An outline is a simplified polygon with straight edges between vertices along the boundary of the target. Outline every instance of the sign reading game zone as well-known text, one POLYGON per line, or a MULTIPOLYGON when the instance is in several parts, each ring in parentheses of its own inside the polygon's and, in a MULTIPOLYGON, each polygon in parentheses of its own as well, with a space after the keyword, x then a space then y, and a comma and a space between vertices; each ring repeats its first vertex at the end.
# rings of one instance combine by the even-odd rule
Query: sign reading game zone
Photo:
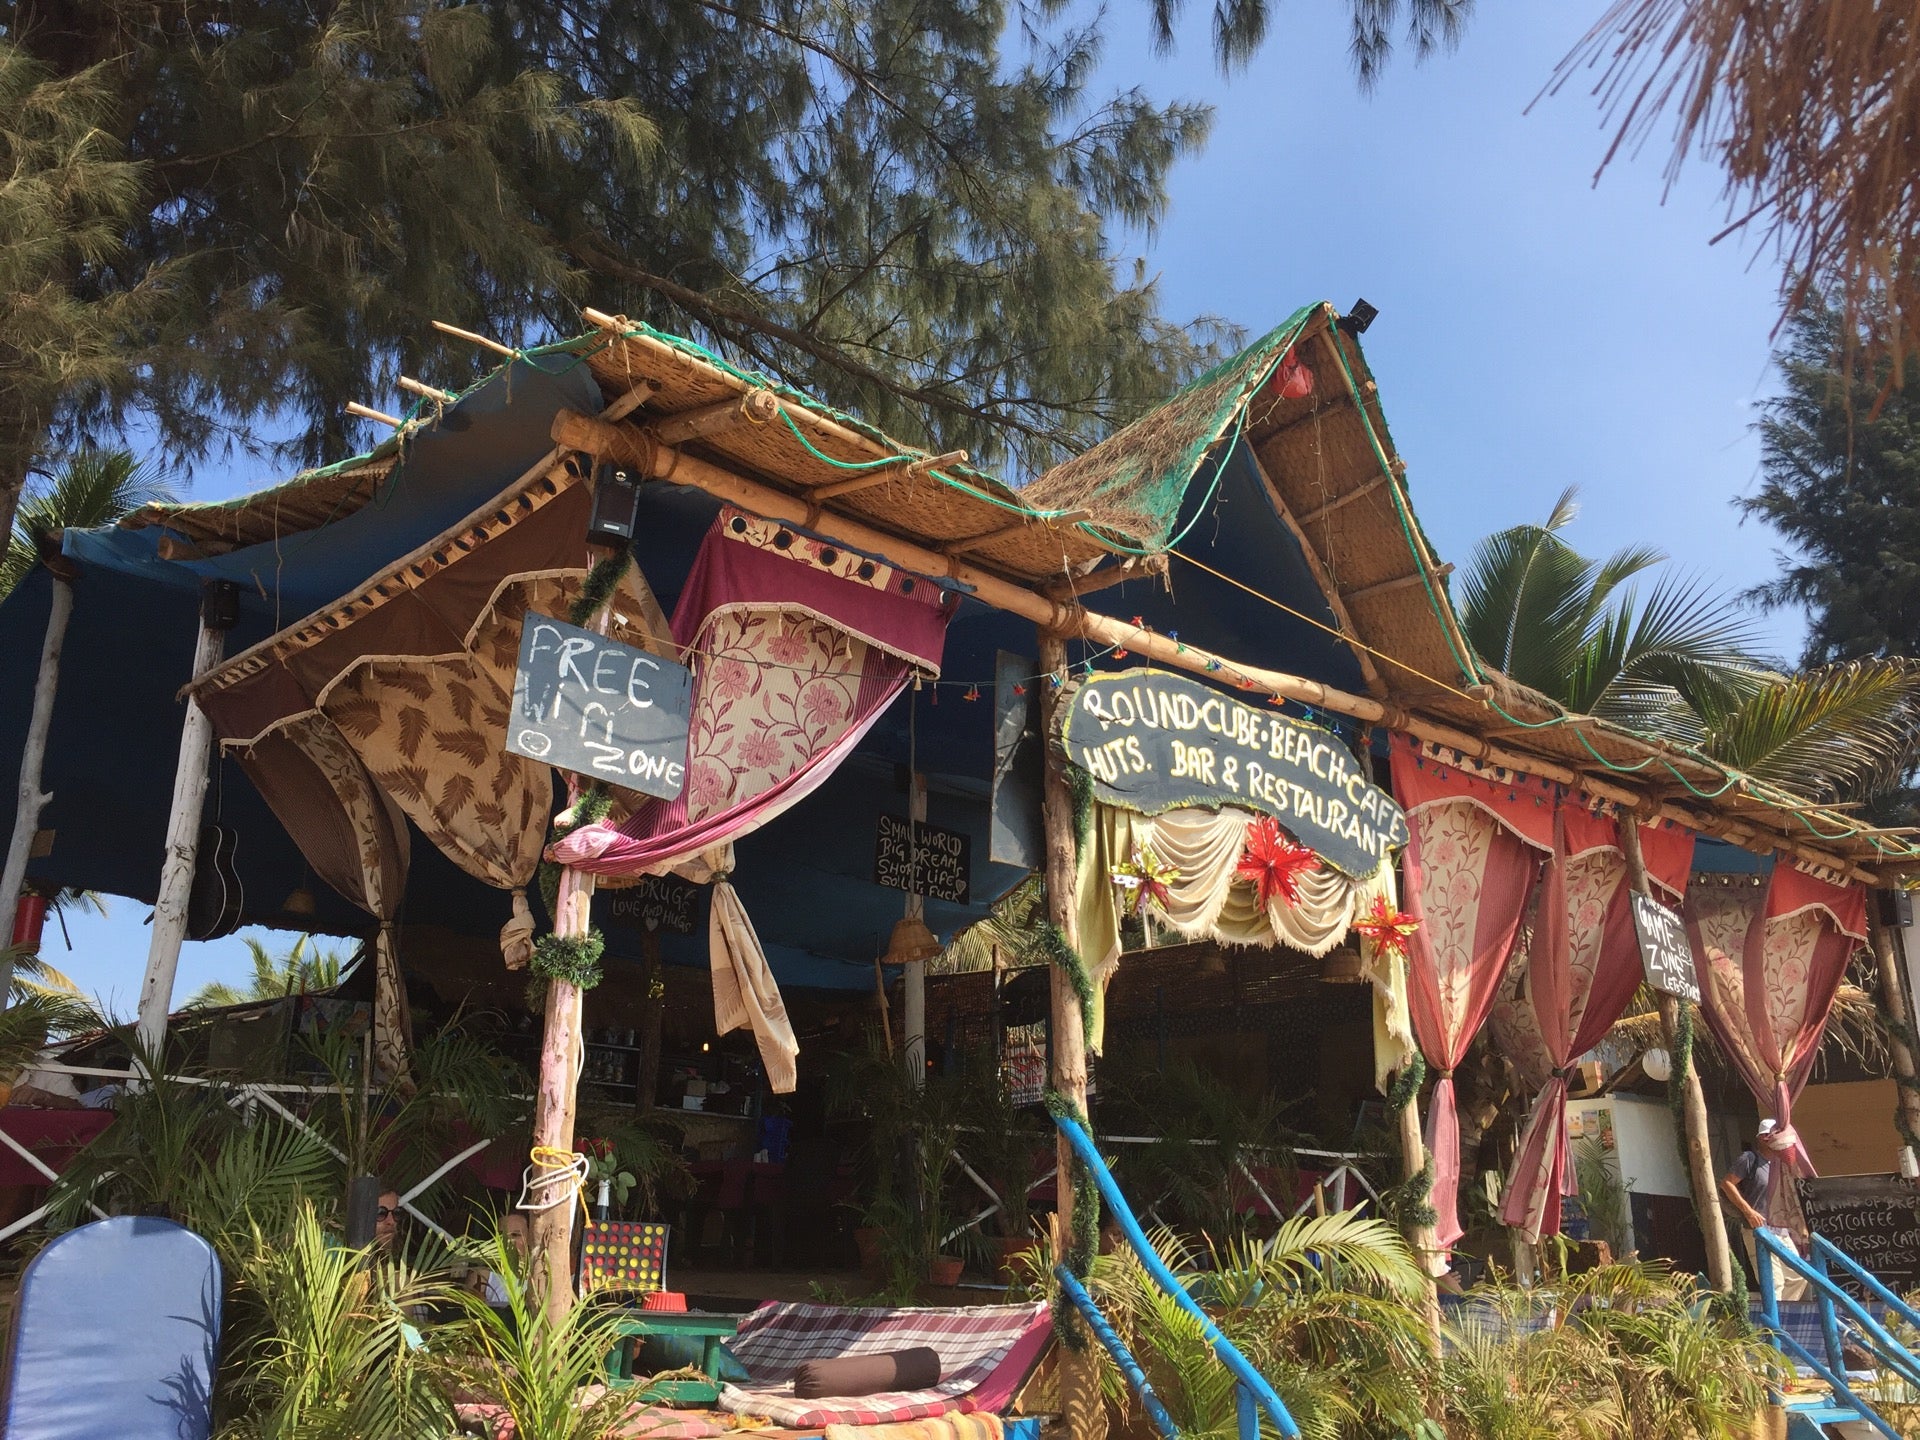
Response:
POLYGON ((1093 774, 1095 795, 1103 801, 1152 815, 1181 806, 1233 805, 1267 813, 1332 867, 1358 879, 1372 874, 1390 851, 1408 840, 1407 820, 1398 803, 1371 782, 1361 761, 1331 730, 1238 702, 1194 680, 1155 669, 1093 674, 1076 684, 1063 710, 1062 741, 1071 760, 1093 774))
POLYGON ((663 799, 676 799, 685 784, 690 722, 692 675, 685 667, 570 624, 530 612, 525 616, 508 728, 508 751, 663 799))
POLYGON ((1691 946, 1682 921, 1676 913, 1647 896, 1636 892, 1631 896, 1632 914, 1647 982, 1654 991, 1697 1003, 1701 997, 1691 946))

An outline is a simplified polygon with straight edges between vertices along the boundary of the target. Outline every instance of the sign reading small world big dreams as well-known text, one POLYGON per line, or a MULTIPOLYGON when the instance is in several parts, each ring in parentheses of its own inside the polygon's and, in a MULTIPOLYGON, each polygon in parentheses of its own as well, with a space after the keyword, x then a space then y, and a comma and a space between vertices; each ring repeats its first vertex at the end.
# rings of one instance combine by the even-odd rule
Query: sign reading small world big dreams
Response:
POLYGON ((1360 761, 1331 730, 1237 702, 1194 679, 1151 669, 1093 674, 1076 683, 1064 707, 1061 740, 1070 759, 1091 773, 1098 800, 1153 815, 1181 806, 1237 806, 1270 814, 1295 838, 1335 869, 1356 879, 1372 875, 1386 855, 1409 838, 1406 817, 1397 802, 1370 781, 1360 761))
POLYGON ((678 797, 685 783, 690 723, 692 675, 685 667, 562 621, 530 612, 525 616, 508 727, 507 750, 666 800, 678 797))

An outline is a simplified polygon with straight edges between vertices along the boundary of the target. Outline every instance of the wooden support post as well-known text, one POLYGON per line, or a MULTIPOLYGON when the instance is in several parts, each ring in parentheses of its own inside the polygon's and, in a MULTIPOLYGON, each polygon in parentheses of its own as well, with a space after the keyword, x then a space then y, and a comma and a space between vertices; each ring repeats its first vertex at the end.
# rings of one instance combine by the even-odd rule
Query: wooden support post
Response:
MULTIPOLYGON (((190 695, 182 727, 159 891, 155 906, 149 952, 138 1008, 137 1037, 142 1050, 157 1058, 163 1044, 181 946, 186 936, 188 901, 198 858, 197 850, 213 740, 211 721, 190 695)), ((214 586, 209 585, 204 593, 191 676, 197 680, 218 665, 224 652, 225 631, 231 620, 215 611, 214 586)))
MULTIPOLYGON (((916 1088, 924 1087, 926 1074, 925 1009, 926 999, 926 960, 910 959, 903 966, 903 1011, 901 1057, 908 1083, 916 1088)), ((910 846, 910 865, 917 863, 918 827, 926 822, 927 796, 925 776, 916 770, 910 777, 909 814, 912 839, 910 846)), ((909 890, 905 903, 905 917, 924 921, 924 897, 909 890)), ((909 691, 909 702, 917 701, 917 693, 909 691)))
MULTIPOLYGON (((11 942, 27 867, 42 810, 52 797, 41 789, 46 748, 58 680, 63 643, 74 601, 74 590, 68 579, 53 575, 50 608, 32 703, 28 729, 21 757, 15 821, 0 879, 0 947, 11 942)), ((11 951, 0 950, 0 1010, 10 1003, 14 966, 11 951)))
MULTIPOLYGON (((570 981, 549 976, 531 1139, 535 1179, 528 1200, 532 1208, 529 1229, 532 1280, 547 1316, 555 1325, 565 1320, 575 1300, 572 1268, 572 1229, 576 1212, 582 1208, 575 1174, 563 1167, 574 1155, 577 1086, 584 1060, 582 1018, 584 992, 570 981)), ((561 939, 584 939, 591 931, 590 907, 595 884, 593 875, 562 866, 555 899, 554 935, 561 939)), ((606 635, 613 599, 611 595, 587 621, 585 627, 606 635)), ((579 778, 568 776, 569 806, 580 799, 579 778)), ((589 549, 590 566, 602 558, 601 550, 589 549)))
MULTIPOLYGON (((1077 954, 1076 861, 1072 799, 1063 759, 1052 742, 1062 692, 1043 677, 1043 733, 1046 755, 1042 798, 1048 916, 1077 954)), ((1089 1074, 1083 1010, 1078 993, 1067 975, 1056 965, 1050 974, 1051 1089, 1085 1115, 1089 1074)), ((1064 1323, 1083 1326, 1084 1347, 1057 1346, 1060 1407, 1070 1440, 1100 1440, 1107 1428, 1092 1339, 1076 1315, 1064 1323)), ((1070 1241, 1074 1217, 1073 1175, 1076 1163, 1070 1143, 1062 1136, 1056 1140, 1056 1256, 1063 1256, 1070 1241)), ((1067 674, 1066 642, 1056 633, 1041 630, 1038 645, 1039 666, 1044 677, 1067 674)))
MULTIPOLYGON (((1681 1081, 1683 1088, 1683 1138, 1692 1195, 1705 1244, 1710 1284, 1718 1291, 1731 1291, 1733 1271, 1726 1224, 1715 1177, 1709 1138, 1709 1122, 1697 1065, 1689 1059, 1687 1071, 1681 1081)), ((1640 843, 1638 818, 1624 808, 1619 817, 1619 832, 1631 890, 1651 898, 1654 894, 1640 843)), ((1675 1050, 1681 1000, 1664 994, 1657 997, 1664 1043, 1677 1066, 1680 1059, 1675 1050)))
POLYGON ((1878 974, 1881 1004, 1894 1025, 1889 1034, 1889 1051, 1898 1093, 1897 1102, 1903 1144, 1916 1146, 1916 1158, 1920 1158, 1920 1144, 1911 1137, 1920 1136, 1920 1091, 1916 1090, 1916 1077, 1920 1074, 1912 1044, 1915 1020, 1907 989, 1902 950, 1892 931, 1878 912, 1877 895, 1869 903, 1870 933, 1878 974))
MULTIPOLYGON (((577 1086, 582 1058, 582 990, 567 980, 549 978, 543 1036, 536 1087, 532 1142, 535 1153, 554 1163, 544 1167, 535 1161, 536 1183, 528 1197, 534 1206, 529 1228, 533 1280, 548 1318, 557 1324, 565 1319, 574 1301, 572 1273, 572 1226, 580 1205, 573 1173, 555 1167, 573 1153, 577 1086)), ((594 877, 563 867, 556 900, 555 935, 564 938, 583 938, 588 930, 594 877)))
MULTIPOLYGON (((1436 1279, 1449 1269, 1447 1258, 1437 1241, 1437 1231, 1432 1223, 1423 1223, 1413 1227, 1408 1239, 1425 1278, 1421 1303, 1429 1338, 1429 1348, 1436 1357, 1441 1353, 1442 1333, 1436 1279)), ((1402 1152, 1402 1174, 1405 1181, 1413 1181, 1427 1169, 1428 1157, 1421 1126, 1417 1092, 1396 1115, 1402 1152)), ((1431 1204, 1430 1186, 1429 1194, 1420 1198, 1420 1204, 1431 1204)))
POLYGON ((647 928, 642 930, 642 951, 644 963, 645 1012, 636 1064, 635 1103, 642 1112, 655 1108, 658 1098, 658 1074, 661 1060, 665 999, 661 944, 658 929, 647 928))

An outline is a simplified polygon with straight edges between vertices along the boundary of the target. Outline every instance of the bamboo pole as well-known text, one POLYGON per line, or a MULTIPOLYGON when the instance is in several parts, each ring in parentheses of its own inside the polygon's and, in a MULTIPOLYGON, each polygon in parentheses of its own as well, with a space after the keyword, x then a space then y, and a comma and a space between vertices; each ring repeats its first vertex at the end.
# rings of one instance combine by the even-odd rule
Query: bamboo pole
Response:
MULTIPOLYGON (((11 942, 26 871, 42 811, 53 796, 41 789, 44 761, 65 636, 75 597, 71 582, 54 573, 49 612, 21 761, 15 820, 0 880, 0 945, 11 942)), ((0 951, 0 1010, 9 1005, 15 965, 11 950, 0 951)))
POLYGON ((662 954, 659 930, 644 927, 641 936, 646 1004, 639 1053, 636 1058, 635 1106, 644 1113, 657 1105, 665 1003, 662 954))
MULTIPOLYGON (((138 1011, 137 1037, 146 1054, 157 1057, 164 1039, 181 946, 186 936, 188 900, 198 859, 197 849, 213 740, 211 722, 192 695, 187 696, 166 839, 165 855, 138 1011)), ((192 669, 194 680, 206 675, 221 662, 225 640, 224 628, 211 622, 208 596, 203 592, 201 615, 192 669)))
MULTIPOLYGON (((903 964, 903 1011, 901 1057, 908 1083, 916 1089, 924 1088, 926 1077, 925 1011, 926 1007, 926 960, 914 958, 903 964)), ((916 770, 910 776, 909 812, 910 850, 910 871, 917 871, 918 828, 926 822, 927 804, 926 777, 916 770)), ((924 921, 925 899, 910 888, 905 899, 905 917, 924 921)), ((917 701, 917 692, 909 691, 909 703, 917 701)))
MULTIPOLYGON (((1504 749, 1470 733, 1423 717, 1395 704, 1353 694, 1303 677, 1235 661, 1193 645, 1087 610, 1071 599, 1054 599, 984 569, 846 515, 825 511, 812 499, 778 490, 678 450, 651 445, 640 432, 562 409, 553 420, 552 437, 561 448, 617 457, 660 479, 698 488, 765 518, 797 525, 853 548, 869 551, 915 573, 950 577, 986 603, 1069 638, 1084 638, 1099 646, 1125 648, 1155 662, 1246 690, 1251 695, 1292 701, 1373 723, 1458 751, 1470 759, 1563 784, 1597 799, 1643 811, 1651 798, 1626 786, 1594 777, 1547 758, 1504 749)), ((1653 816, 1763 852, 1775 851, 1808 861, 1850 879, 1878 885, 1879 877, 1838 855, 1768 832, 1740 820, 1718 820, 1663 801, 1653 816)))
MULTIPOLYGON (((531 1138, 536 1181, 529 1198, 532 1208, 529 1236, 534 1281, 547 1316, 556 1325, 564 1321, 574 1303, 572 1240, 575 1211, 581 1208, 578 1177, 563 1166, 574 1157, 577 1087, 584 1060, 582 1021, 584 992, 569 980, 549 976, 531 1138)), ((555 902, 554 935, 561 939, 584 940, 590 932, 594 876, 565 865, 560 870, 555 902)), ((585 628, 606 635, 614 598, 611 594, 587 621, 585 628)), ((577 776, 567 776, 569 808, 580 799, 581 786, 577 776)), ((590 566, 602 553, 590 547, 590 566)))
MULTIPOLYGON (((1442 1341, 1441 1318, 1436 1280, 1449 1269, 1447 1256, 1438 1243, 1435 1225, 1425 1222, 1414 1226, 1408 1238, 1424 1277, 1421 1306, 1429 1338, 1429 1348, 1436 1357, 1440 1354, 1442 1341)), ((1414 1181, 1426 1171, 1428 1160, 1419 1111, 1419 1100, 1416 1092, 1398 1112, 1397 1123, 1402 1154, 1402 1174, 1405 1181, 1414 1181)), ((1431 1205, 1430 1186, 1429 1193, 1420 1197, 1420 1204, 1431 1205)))
POLYGON ((1920 1074, 1912 1044, 1915 1020, 1902 966, 1901 946, 1896 943, 1892 930, 1877 912, 1877 897, 1870 897, 1870 935, 1879 978, 1881 1003, 1893 1025, 1889 1027, 1889 1049, 1896 1082, 1899 1128, 1904 1143, 1920 1151, 1920 1086, 1915 1083, 1920 1074))
MULTIPOLYGON (((1078 953, 1075 847, 1072 798, 1063 757, 1053 744, 1062 692, 1043 681, 1044 782, 1042 798, 1048 915, 1071 949, 1078 953)), ((1084 1015, 1079 995, 1067 975, 1056 964, 1050 974, 1051 1089, 1085 1116, 1089 1077, 1084 1015)), ((1061 1411, 1070 1440, 1099 1440, 1106 1433, 1106 1419, 1090 1337, 1084 1346, 1056 1346, 1061 1411)), ((1063 1136, 1056 1138, 1056 1257, 1063 1257, 1072 1233, 1075 1200, 1072 1179, 1077 1163, 1070 1142, 1063 1136)), ((1039 666, 1044 676, 1064 676, 1068 671, 1063 637, 1042 629, 1038 642, 1039 666)), ((1083 1324, 1075 1315, 1064 1320, 1069 1325, 1083 1324)))
MULTIPOLYGON (((582 1016, 584 992, 568 980, 549 978, 532 1129, 533 1150, 551 1162, 573 1154, 578 1078, 583 1057, 582 1016)), ((535 1160, 536 1181, 529 1198, 534 1207, 529 1227, 533 1278, 546 1315, 556 1324, 563 1322, 574 1304, 572 1269, 572 1227, 580 1202, 574 1173, 535 1160)), ((556 903, 555 934, 562 938, 581 938, 587 934, 594 877, 565 866, 561 873, 556 903)))
MULTIPOLYGON (((1726 1292, 1732 1290, 1733 1264, 1711 1154, 1708 1126, 1709 1121, 1697 1065, 1689 1055, 1686 1074, 1681 1079, 1683 1094, 1683 1146, 1687 1160, 1691 1192, 1706 1248, 1709 1281, 1715 1290, 1726 1292)), ((1635 893, 1653 898, 1654 893, 1641 846, 1638 819, 1631 814, 1621 814, 1618 828, 1630 886, 1635 893)), ((1668 1052, 1677 1066, 1681 1058, 1675 1048, 1682 1000, 1663 993, 1657 997, 1662 1032, 1668 1052)))

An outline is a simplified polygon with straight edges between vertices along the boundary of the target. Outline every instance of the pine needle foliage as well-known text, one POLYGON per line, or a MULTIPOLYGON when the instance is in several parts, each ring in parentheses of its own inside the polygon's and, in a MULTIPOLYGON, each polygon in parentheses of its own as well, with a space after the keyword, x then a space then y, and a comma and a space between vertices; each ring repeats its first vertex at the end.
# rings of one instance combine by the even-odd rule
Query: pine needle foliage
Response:
POLYGON ((1092 88, 1102 20, 1044 6, 894 0, 820 6, 785 0, 443 4, 436 0, 357 0, 321 7, 271 0, 161 8, 130 0, 72 6, 20 0, 0 45, 0 530, 30 468, 82 437, 140 422, 173 457, 279 437, 283 460, 336 459, 367 437, 343 402, 388 402, 401 372, 457 389, 495 358, 428 328, 441 318, 519 345, 580 332, 582 302, 685 333, 921 443, 1032 471, 1157 401, 1236 337, 1226 325, 1167 320, 1151 273, 1115 237, 1150 232, 1165 211, 1169 168, 1205 140, 1209 110, 1092 88))
POLYGON ((12 533, 0 566, 0 599, 9 594, 43 556, 58 555, 60 531, 69 528, 88 528, 107 525, 148 504, 174 500, 178 497, 168 477, 124 449, 87 449, 66 458, 48 477, 30 482, 16 511, 12 533))
POLYGON ((1775 360, 1783 384, 1780 393, 1766 404, 1758 429, 1762 447, 1760 488, 1737 502, 1745 515, 1766 522, 1786 543, 1778 577, 1752 593, 1767 606, 1791 606, 1805 611, 1809 625, 1804 664, 1819 665, 1876 656, 1920 654, 1920 388, 1898 389, 1881 396, 1892 369, 1884 359, 1871 369, 1848 365, 1847 350, 1856 345, 1838 308, 1817 300, 1794 314, 1775 360))

